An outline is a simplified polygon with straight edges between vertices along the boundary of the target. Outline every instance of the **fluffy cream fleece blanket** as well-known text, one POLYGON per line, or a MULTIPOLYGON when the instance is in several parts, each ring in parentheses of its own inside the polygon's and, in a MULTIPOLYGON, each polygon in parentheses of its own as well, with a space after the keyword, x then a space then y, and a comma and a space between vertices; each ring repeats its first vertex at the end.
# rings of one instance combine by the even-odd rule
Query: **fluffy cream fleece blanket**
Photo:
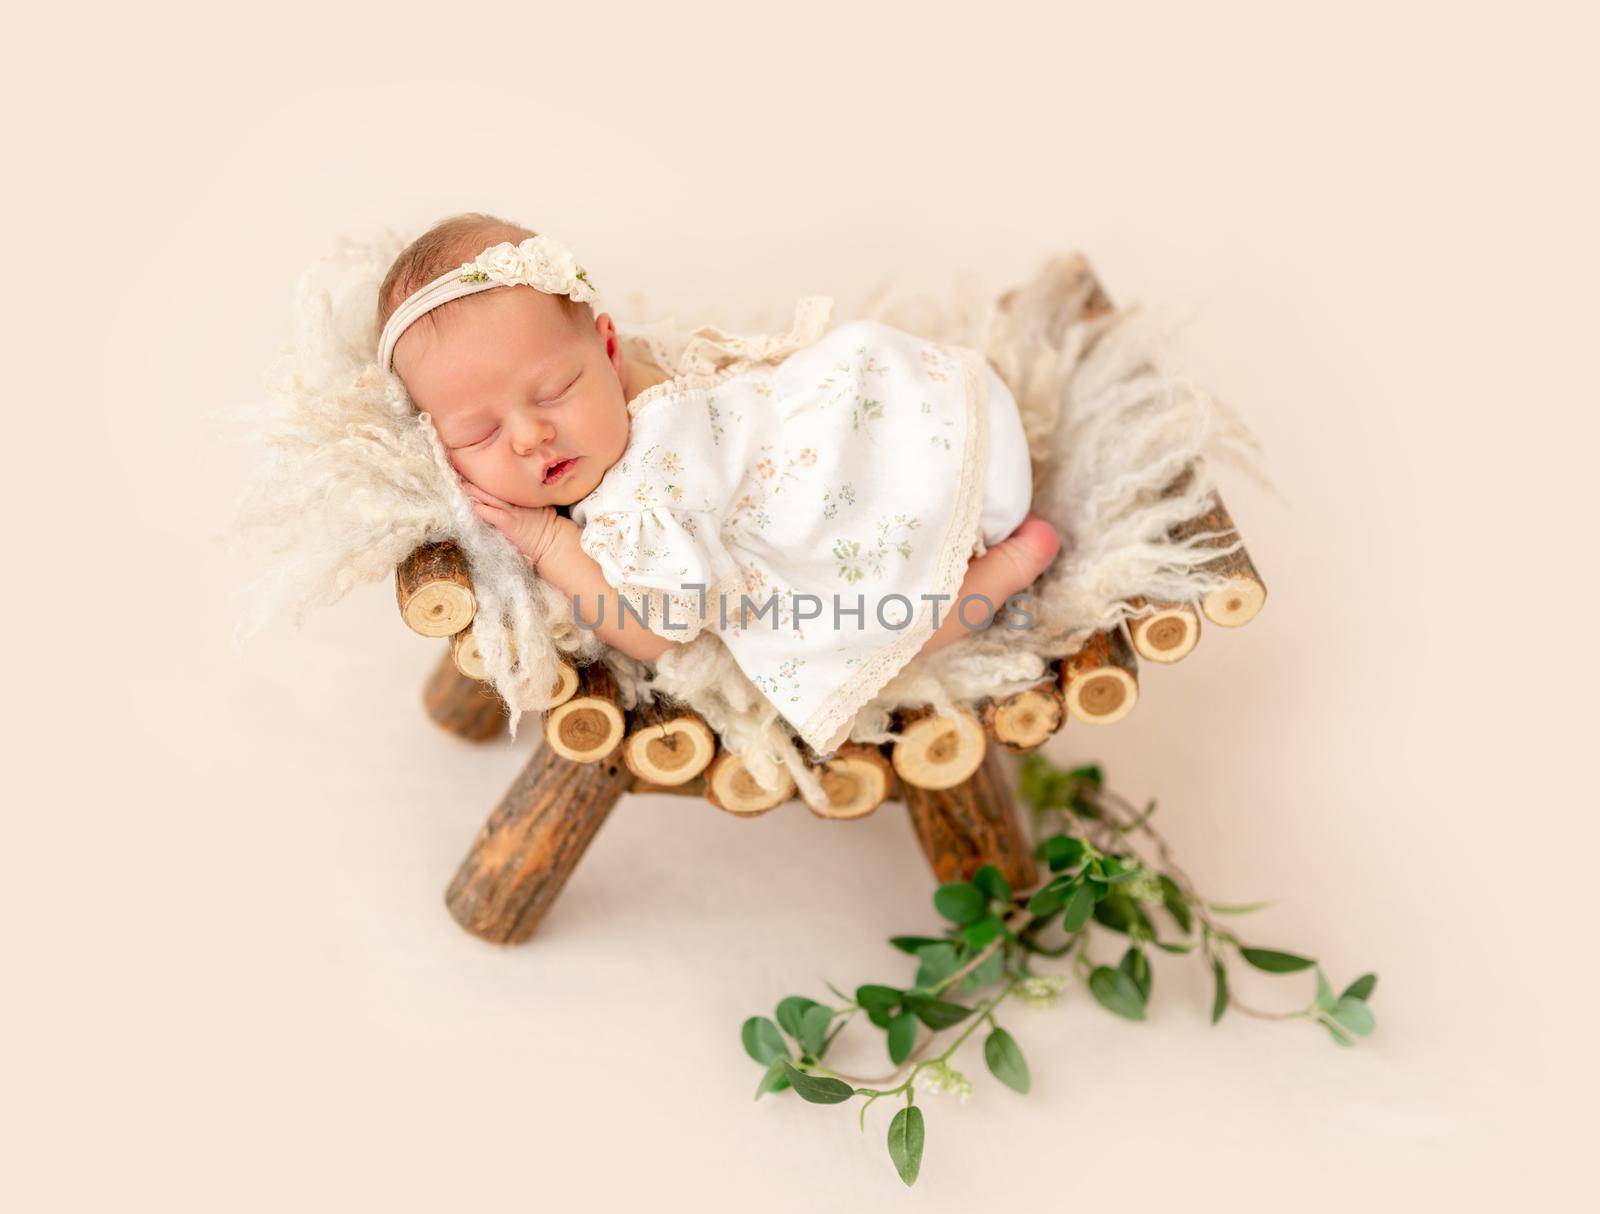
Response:
MULTIPOLYGON (((663 692, 698 711, 762 784, 776 788, 785 766, 808 801, 826 800, 787 726, 711 630, 663 655, 653 669, 605 646, 587 629, 558 627, 572 620, 571 603, 468 507, 430 422, 416 413, 398 380, 377 368, 376 285, 407 240, 388 234, 343 241, 302 275, 294 302, 292 338, 270 375, 271 400, 236 412, 234 420, 260 457, 238 503, 233 534, 263 553, 266 569, 242 591, 248 603, 236 633, 238 644, 277 616, 299 620, 310 606, 330 604, 360 584, 389 579, 401 559, 423 542, 451 539, 467 554, 479 605, 473 630, 492 682, 508 704, 513 736, 521 713, 546 709, 558 662, 604 660, 617 679, 625 708, 663 692)), ((1211 462, 1228 463, 1272 488, 1259 467, 1259 443, 1229 407, 1164 368, 1169 331, 1138 309, 1119 309, 1091 318, 1083 314, 1093 285, 1082 258, 1053 257, 1023 286, 994 298, 969 283, 943 299, 882 288, 858 311, 929 339, 982 350, 1011 388, 1020 407, 1032 454, 1035 510, 1063 531, 1063 553, 1034 587, 1028 629, 996 626, 911 660, 857 716, 851 741, 892 741, 892 713, 904 705, 931 704, 942 710, 1027 688, 1042 677, 1049 659, 1077 652, 1087 637, 1128 615, 1127 596, 1191 601, 1223 582, 1202 564, 1239 544, 1205 548, 1205 534, 1175 546, 1167 529, 1204 511, 1214 484, 1211 462), (1161 491, 1192 463, 1197 471, 1184 493, 1163 498, 1161 491)), ((628 355, 676 372, 695 335, 670 320, 638 325, 616 319, 628 355)), ((695 342, 699 370, 717 345, 695 342)))

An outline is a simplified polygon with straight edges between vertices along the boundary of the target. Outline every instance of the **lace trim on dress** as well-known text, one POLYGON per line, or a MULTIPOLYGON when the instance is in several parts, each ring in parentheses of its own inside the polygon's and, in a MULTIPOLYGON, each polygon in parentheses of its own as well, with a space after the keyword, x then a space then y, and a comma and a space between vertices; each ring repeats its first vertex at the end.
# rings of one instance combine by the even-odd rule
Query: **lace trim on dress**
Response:
MULTIPOLYGON (((835 305, 832 296, 802 296, 796 304, 794 321, 789 329, 774 334, 736 335, 707 324, 692 331, 680 357, 678 372, 638 393, 627 405, 630 418, 651 401, 684 390, 713 387, 753 366, 776 361, 816 341, 827 329, 835 305)), ((652 340, 650 349, 659 355, 659 345, 652 340)))
MULTIPOLYGON (((987 384, 983 374, 982 355, 965 347, 950 345, 942 347, 960 360, 966 378, 966 437, 951 525, 942 541, 934 576, 934 594, 947 594, 949 611, 954 609, 973 549, 972 537, 978 528, 983 500, 982 470, 988 465, 987 384)), ((844 742, 857 714, 900 669, 917 654, 936 629, 931 616, 936 602, 925 599, 920 612, 895 640, 877 652, 810 715, 800 733, 819 755, 826 756, 844 742), (810 740, 819 736, 826 740, 820 746, 810 740)))

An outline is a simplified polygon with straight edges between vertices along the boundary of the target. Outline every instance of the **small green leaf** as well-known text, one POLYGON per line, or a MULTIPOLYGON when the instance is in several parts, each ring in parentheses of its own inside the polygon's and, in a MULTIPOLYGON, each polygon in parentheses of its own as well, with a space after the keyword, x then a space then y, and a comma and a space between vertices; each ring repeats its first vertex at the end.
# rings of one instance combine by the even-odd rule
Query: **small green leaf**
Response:
POLYGON ((944 943, 943 939, 918 936, 895 936, 890 939, 889 943, 898 950, 915 956, 925 946, 944 943))
POLYGON ((959 969, 960 962, 954 946, 946 942, 941 942, 924 948, 917 954, 921 964, 915 978, 915 985, 924 988, 932 987, 959 969))
POLYGON ((977 886, 969 882, 953 882, 942 885, 934 894, 934 906, 940 915, 958 924, 964 925, 978 919, 985 913, 986 901, 983 893, 977 886))
POLYGON ((1364 1001, 1350 997, 1342 997, 1337 1002, 1329 1014, 1345 1029, 1357 1036, 1365 1036, 1371 1033, 1375 1027, 1375 1019, 1364 1001))
POLYGON ((1122 893, 1113 890, 1094 905, 1093 918, 1106 927, 1135 939, 1154 939, 1156 934, 1153 925, 1137 902, 1122 893))
POLYGON ((967 1017, 973 1009, 956 1003, 927 996, 908 993, 904 1003, 923 1023, 936 1032, 954 1025, 967 1017))
POLYGON ((915 1044, 917 1019, 913 1013, 907 1010, 894 1015, 890 1020, 887 1032, 887 1047, 891 1063, 896 1066, 902 1063, 910 1054, 915 1044))
POLYGON ((775 1014, 777 1022, 790 1036, 798 1041, 800 1037, 802 1017, 807 1010, 818 1005, 814 1000, 800 996, 791 996, 782 1000, 777 1006, 775 1014))
POLYGON ((907 1186, 913 1185, 918 1177, 925 1144, 925 1125, 921 1109, 913 1104, 899 1110, 891 1121, 888 1132, 888 1149, 899 1176, 907 1186))
POLYGON ((1062 930, 1070 934, 1081 930, 1087 922, 1096 905, 1094 888, 1087 882, 1080 882, 1073 890, 1067 902, 1061 923, 1062 930))
POLYGON ((1220 960, 1213 959, 1213 972, 1215 985, 1211 1021, 1213 1025, 1220 1021, 1229 1006, 1229 995, 1226 969, 1220 960))
POLYGON ((777 1092, 789 1087, 790 1083, 784 1071, 785 1059, 775 1059, 767 1068, 758 1084, 754 1099, 758 1100, 768 1092, 777 1092))
POLYGON ((1148 959, 1141 949, 1132 946, 1124 953, 1118 968, 1129 977, 1139 991, 1142 1002, 1148 1004, 1151 991, 1152 978, 1148 959))
POLYGON ((998 1080, 1019 1093, 1026 1094, 1030 1086, 1030 1075, 1024 1056, 1011 1034, 1003 1028, 996 1027, 985 1040, 984 1055, 990 1070, 998 1080))
POLYGON ((1314 959, 1277 950, 1241 947, 1240 953, 1244 960, 1256 968, 1271 973, 1286 973, 1297 972, 1316 964, 1314 959))
POLYGON ((974 949, 980 949, 999 934, 1002 924, 997 916, 989 915, 963 927, 962 933, 968 945, 974 949))
POLYGON ((1341 998, 1349 998, 1358 999, 1364 1002, 1370 999, 1377 982, 1377 974, 1369 973, 1360 977, 1349 985, 1341 994, 1341 998))
POLYGON ((829 1025, 835 1013, 834 1009, 819 1005, 815 1005, 805 1010, 801 1018, 799 1040, 806 1052, 817 1057, 821 1056, 829 1025))
POLYGON ((823 1104, 841 1103, 855 1094, 854 1089, 842 1081, 831 1077, 811 1075, 796 1068, 786 1060, 782 1062, 787 1078, 798 1095, 809 1102, 823 1104))
POLYGON ((857 988, 855 1000, 860 1007, 869 1012, 876 1010, 892 1012, 899 1004, 903 992, 898 989, 884 985, 868 984, 857 988))
POLYGON ((1170 942, 1157 940, 1153 942, 1160 949, 1168 953, 1181 955, 1191 953, 1197 945, 1191 942, 1170 942))
POLYGON ((1060 872, 1079 863, 1085 852, 1084 844, 1080 840, 1064 835, 1056 835, 1046 840, 1044 846, 1044 856, 1051 871, 1060 872))
POLYGON ((1213 913, 1224 915, 1242 915, 1252 913, 1273 905, 1271 900, 1244 904, 1230 904, 1210 903, 1206 904, 1213 913))
POLYGON ((1005 901, 1012 898, 1012 890, 1010 884, 997 868, 991 864, 984 864, 974 875, 972 881, 987 898, 1005 901))
POLYGON ((1055 913, 1064 904, 1069 886, 1054 882, 1038 890, 1031 896, 1026 908, 1035 918, 1044 919, 1055 913))
POLYGON ((1316 970, 1316 985, 1315 1000, 1316 1006, 1322 1010, 1331 1012, 1336 1002, 1332 989, 1319 965, 1316 970))
POLYGON ((1324 1020, 1319 1022, 1323 1024, 1336 1044, 1346 1047, 1350 1047, 1354 1044, 1353 1040, 1344 1033, 1333 1023, 1324 1020))
POLYGON ((751 1058, 761 1064, 768 1065, 788 1055, 787 1047, 777 1025, 769 1018, 752 1016, 744 1022, 741 1031, 741 1036, 744 1047, 751 1058))
POLYGON ((1163 905, 1182 933, 1187 934, 1192 930, 1192 918, 1187 899, 1177 885, 1167 875, 1162 875, 1158 878, 1162 896, 1163 905))
POLYGON ((1092 994, 1104 1007, 1118 1015, 1131 1020, 1139 1021, 1145 1019, 1145 1002, 1138 987, 1125 971, 1101 965, 1092 971, 1089 984, 1092 994))

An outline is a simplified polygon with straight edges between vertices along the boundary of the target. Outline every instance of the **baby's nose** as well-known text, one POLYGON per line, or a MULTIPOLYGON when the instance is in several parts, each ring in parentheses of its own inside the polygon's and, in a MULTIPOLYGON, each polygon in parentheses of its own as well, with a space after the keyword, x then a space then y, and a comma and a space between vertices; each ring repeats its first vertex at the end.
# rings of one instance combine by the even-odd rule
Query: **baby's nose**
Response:
POLYGON ((530 455, 542 447, 550 444, 554 437, 555 429, 546 419, 533 418, 516 423, 511 428, 510 436, 514 452, 519 455, 530 455))

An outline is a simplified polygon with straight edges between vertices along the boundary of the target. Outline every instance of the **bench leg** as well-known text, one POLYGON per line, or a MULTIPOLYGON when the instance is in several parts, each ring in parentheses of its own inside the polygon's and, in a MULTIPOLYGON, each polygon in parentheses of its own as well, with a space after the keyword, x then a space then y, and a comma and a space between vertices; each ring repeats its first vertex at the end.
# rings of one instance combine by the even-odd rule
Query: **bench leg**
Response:
POLYGON ((1025 890, 1037 883, 1037 869, 1028 837, 1016 810, 1000 764, 1008 761, 998 748, 990 746, 980 767, 964 782, 948 789, 932 790, 901 783, 900 790, 921 846, 940 884, 969 879, 985 863, 994 864, 1015 890, 1025 890))
POLYGON ((543 742, 485 823, 444 897, 451 914, 468 932, 494 943, 519 943, 528 940, 555 900, 609 812, 633 780, 618 751, 604 761, 580 764, 557 754, 543 742))

